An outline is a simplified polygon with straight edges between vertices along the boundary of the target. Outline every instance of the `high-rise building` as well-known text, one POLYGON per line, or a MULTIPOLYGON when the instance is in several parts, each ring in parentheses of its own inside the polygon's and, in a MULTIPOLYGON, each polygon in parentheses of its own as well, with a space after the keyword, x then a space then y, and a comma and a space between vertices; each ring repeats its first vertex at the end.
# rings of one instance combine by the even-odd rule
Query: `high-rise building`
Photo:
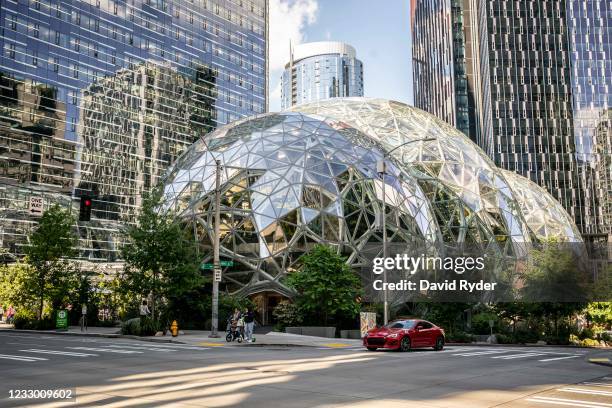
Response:
POLYGON ((583 234, 589 234, 612 228, 601 219, 593 183, 596 159, 592 149, 596 142, 595 130, 602 112, 611 105, 610 80, 612 62, 610 54, 610 6, 608 1, 536 0, 515 1, 505 0, 478 1, 474 0, 412 0, 412 20, 415 105, 436 115, 461 130, 486 151, 498 166, 524 175, 548 190, 570 213, 583 234))
POLYGON ((339 42, 313 42, 298 45, 290 50, 290 60, 286 65, 281 80, 281 108, 286 109, 295 105, 336 97, 363 96, 363 66, 361 61, 357 59, 355 49, 350 45, 339 42))
POLYGON ((143 194, 151 190, 170 163, 198 138, 218 125, 267 110, 267 49, 268 5, 266 0, 233 1, 197 0, 186 2, 175 0, 31 0, 3 3, 0 9, 0 211, 0 245, 20 255, 25 238, 37 219, 28 212, 30 197, 43 196, 46 206, 58 203, 71 209, 76 216, 80 197, 91 197, 93 204, 91 221, 78 223, 81 256, 93 260, 117 260, 118 231, 122 224, 132 221, 143 194))

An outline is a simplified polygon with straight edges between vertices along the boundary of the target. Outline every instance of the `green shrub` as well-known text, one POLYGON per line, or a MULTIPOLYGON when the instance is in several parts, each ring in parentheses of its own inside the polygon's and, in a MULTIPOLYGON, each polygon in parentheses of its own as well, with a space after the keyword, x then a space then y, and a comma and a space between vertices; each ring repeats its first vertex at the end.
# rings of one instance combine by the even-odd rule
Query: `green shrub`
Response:
POLYGON ((472 330, 474 334, 483 335, 489 335, 491 332, 491 328, 489 325, 489 320, 493 320, 494 322, 493 330, 497 330, 498 326, 498 318, 495 314, 491 313, 480 313, 472 316, 472 330))
POLYGON ((455 331, 455 332, 448 334, 447 333, 446 340, 447 342, 458 343, 470 343, 473 341, 473 337, 471 334, 460 331, 455 331))
POLYGON ((595 337, 594 331, 592 329, 588 328, 584 328, 583 330, 579 332, 577 336, 579 340, 594 339, 595 337))
POLYGON ((14 317, 14 325, 15 329, 32 329, 32 324, 36 319, 36 313, 30 310, 21 308, 16 310, 17 311, 14 317))
POLYGON ((121 334, 126 335, 133 335, 140 336, 141 334, 140 322, 140 318, 133 318, 121 323, 121 334))
POLYGON ((521 344, 532 343, 536 343, 539 339, 539 337, 537 333, 533 330, 520 330, 515 333, 514 338, 514 342, 517 343, 521 344))
POLYGON ((544 340, 545 340, 548 345, 569 345, 570 343, 570 338, 569 333, 566 335, 562 334, 558 335, 551 335, 545 336, 544 340))
POLYGON ((152 336, 156 334, 159 330, 160 325, 158 321, 156 321, 149 317, 144 317, 140 319, 140 335, 143 336, 152 336))
POLYGON ((512 337, 504 334, 495 334, 497 341, 498 344, 513 344, 512 337))
POLYGON ((303 321, 303 316, 299 308, 295 304, 285 300, 283 300, 277 305, 273 311, 273 315, 278 322, 274 329, 281 331, 283 331, 285 327, 295 326, 299 326, 303 321))

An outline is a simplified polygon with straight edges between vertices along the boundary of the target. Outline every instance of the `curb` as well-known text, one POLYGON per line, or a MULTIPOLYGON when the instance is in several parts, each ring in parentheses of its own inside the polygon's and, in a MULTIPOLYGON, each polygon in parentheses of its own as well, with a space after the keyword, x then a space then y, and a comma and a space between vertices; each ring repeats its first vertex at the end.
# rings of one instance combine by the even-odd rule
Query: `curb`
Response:
POLYGON ((93 333, 85 333, 63 332, 55 331, 35 330, 13 329, 7 329, 3 330, 0 330, 0 333, 5 332, 10 333, 41 334, 66 336, 108 338, 119 338, 130 339, 149 342, 169 343, 188 344, 181 341, 169 339, 150 337, 143 337, 132 335, 93 333))
POLYGON ((589 363, 599 365, 608 367, 612 367, 612 363, 609 358, 589 358, 588 361, 589 363))

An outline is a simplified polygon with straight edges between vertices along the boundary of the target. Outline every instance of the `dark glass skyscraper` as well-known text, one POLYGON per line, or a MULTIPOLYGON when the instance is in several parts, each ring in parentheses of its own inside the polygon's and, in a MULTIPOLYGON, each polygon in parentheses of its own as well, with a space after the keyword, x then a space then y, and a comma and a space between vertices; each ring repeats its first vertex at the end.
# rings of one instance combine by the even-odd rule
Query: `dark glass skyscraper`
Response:
POLYGON ((499 0, 484 1, 470 0, 412 0, 412 19, 415 105, 440 117, 461 130, 484 149, 499 166, 524 175, 547 189, 572 215, 583 234, 610 233, 612 226, 603 221, 601 207, 602 199, 594 188, 595 174, 601 155, 595 154, 593 146, 598 144, 595 130, 605 110, 610 107, 610 76, 612 71, 610 51, 610 6, 607 0, 529 0, 521 1, 499 0))
POLYGON ((217 126, 267 109, 267 1, 180 0, 30 0, 17 2, 3 1, 0 10, 1 47, 0 66, 0 244, 17 254, 35 220, 28 212, 30 196, 43 196, 46 206, 57 203, 77 211, 81 195, 93 198, 92 221, 79 223, 81 256, 93 260, 113 260, 117 258, 118 228, 124 223, 131 221, 144 193, 151 190, 170 163, 200 136, 217 126))

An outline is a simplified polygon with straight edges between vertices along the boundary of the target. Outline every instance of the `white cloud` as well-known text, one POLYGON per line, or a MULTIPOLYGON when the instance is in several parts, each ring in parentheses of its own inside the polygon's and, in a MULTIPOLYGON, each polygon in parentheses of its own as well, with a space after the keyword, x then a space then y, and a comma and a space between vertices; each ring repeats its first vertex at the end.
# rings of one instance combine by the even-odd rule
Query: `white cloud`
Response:
POLYGON ((269 23, 269 66, 271 71, 282 70, 289 59, 289 41, 294 45, 301 43, 305 40, 305 35, 304 30, 306 26, 315 23, 319 6, 317 0, 270 0, 269 7, 270 12, 269 23))

